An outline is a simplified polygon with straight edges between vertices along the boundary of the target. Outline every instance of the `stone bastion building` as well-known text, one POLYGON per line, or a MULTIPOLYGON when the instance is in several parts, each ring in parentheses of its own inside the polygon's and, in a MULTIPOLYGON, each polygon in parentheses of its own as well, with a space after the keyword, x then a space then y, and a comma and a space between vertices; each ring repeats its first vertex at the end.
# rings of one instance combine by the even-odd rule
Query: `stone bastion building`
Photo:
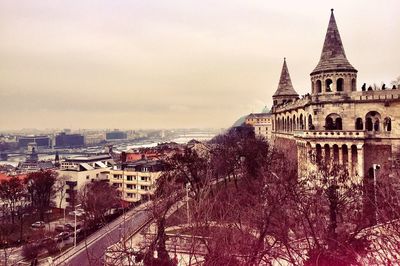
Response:
POLYGON ((332 9, 329 23, 320 59, 317 65, 310 75, 311 81, 311 92, 301 98, 293 87, 285 58, 278 87, 273 97, 272 118, 272 135, 275 145, 285 147, 289 157, 297 158, 297 168, 300 175, 308 167, 310 154, 333 160, 344 165, 352 176, 362 178, 371 173, 372 164, 381 164, 381 170, 392 172, 393 168, 400 169, 400 89, 395 86, 378 90, 368 89, 363 85, 361 90, 357 85, 357 69, 351 65, 346 56, 332 9))

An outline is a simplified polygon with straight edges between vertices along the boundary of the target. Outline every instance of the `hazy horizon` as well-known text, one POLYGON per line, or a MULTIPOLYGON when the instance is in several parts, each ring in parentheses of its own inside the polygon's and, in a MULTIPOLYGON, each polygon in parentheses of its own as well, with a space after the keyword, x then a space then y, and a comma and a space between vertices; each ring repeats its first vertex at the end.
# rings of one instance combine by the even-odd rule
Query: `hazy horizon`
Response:
POLYGON ((358 71, 358 90, 362 83, 388 84, 399 76, 400 18, 398 14, 400 2, 394 0, 382 1, 294 1, 192 1, 173 0, 169 1, 105 1, 28 1, 0 0, 0 130, 15 130, 26 128, 119 128, 164 129, 177 128, 227 128, 240 117, 251 112, 260 112, 265 105, 271 107, 272 95, 276 90, 284 56, 286 57, 294 88, 301 95, 311 92, 309 74, 318 63, 328 23, 331 8, 335 8, 335 15, 348 60, 358 71))

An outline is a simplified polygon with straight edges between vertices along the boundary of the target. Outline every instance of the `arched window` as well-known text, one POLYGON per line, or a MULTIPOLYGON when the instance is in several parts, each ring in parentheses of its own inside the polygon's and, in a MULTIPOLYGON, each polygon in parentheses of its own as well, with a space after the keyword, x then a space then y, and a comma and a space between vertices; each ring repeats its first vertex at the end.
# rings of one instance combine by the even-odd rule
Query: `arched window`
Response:
POLYGON ((384 125, 385 131, 386 131, 390 132, 392 128, 391 122, 391 118, 390 117, 386 117, 384 120, 384 125))
POLYGON ((376 119, 374 122, 374 131, 379 131, 379 119, 376 119))
POLYGON ((367 117, 366 120, 366 130, 368 131, 372 131, 373 129, 373 124, 372 119, 371 117, 367 117))
POLYGON ((301 130, 305 129, 304 128, 303 114, 300 114, 299 125, 301 130))
POLYGON ((317 80, 316 83, 316 93, 322 93, 322 84, 321 80, 317 80))
POLYGON ((336 89, 339 93, 339 91, 343 91, 344 90, 343 85, 344 87, 344 82, 343 78, 339 78, 338 80, 337 78, 337 84, 336 89))
POLYGON ((356 119, 355 128, 357 130, 363 130, 363 122, 362 118, 358 118, 356 119))
POLYGON ((337 117, 335 120, 335 124, 336 130, 342 130, 342 121, 341 117, 337 117))
POLYGON ((328 130, 332 130, 336 129, 334 127, 334 123, 332 117, 328 117, 330 116, 326 117, 325 122, 325 129, 328 130))
POLYGON ((310 130, 314 130, 315 128, 313 124, 311 113, 308 117, 308 129, 310 130))
POLYGON ((366 125, 365 127, 367 131, 379 131, 380 129, 380 121, 381 117, 379 113, 375 111, 371 111, 366 114, 366 125))
POLYGON ((326 87, 325 88, 326 92, 332 92, 332 83, 333 83, 331 79, 326 79, 325 84, 326 87))
POLYGON ((275 105, 277 105, 277 100, 274 100, 273 103, 275 105))
POLYGON ((342 121, 341 117, 337 114, 333 113, 333 114, 328 115, 325 120, 325 129, 328 130, 342 130, 342 121))
POLYGON ((352 91, 356 91, 356 80, 354 77, 351 82, 351 85, 352 91))

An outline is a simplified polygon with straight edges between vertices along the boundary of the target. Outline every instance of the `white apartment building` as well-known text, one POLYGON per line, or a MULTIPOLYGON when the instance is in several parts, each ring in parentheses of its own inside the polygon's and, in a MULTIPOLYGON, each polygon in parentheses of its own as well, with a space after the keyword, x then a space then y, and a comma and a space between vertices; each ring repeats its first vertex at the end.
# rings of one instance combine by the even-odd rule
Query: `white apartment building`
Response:
POLYGON ((156 160, 139 160, 137 161, 123 163, 125 164, 115 165, 109 172, 109 179, 112 184, 117 187, 121 194, 122 200, 129 202, 135 202, 140 200, 144 197, 150 195, 154 192, 155 188, 156 181, 160 176, 163 169, 163 165, 160 161, 156 160))
POLYGON ((111 168, 114 164, 114 162, 110 155, 104 154, 105 155, 87 156, 81 156, 68 158, 61 162, 60 170, 57 170, 60 182, 65 182, 63 190, 57 193, 55 201, 57 207, 66 208, 70 207, 71 209, 76 203, 76 197, 79 190, 87 183, 96 180, 108 180, 108 175, 111 168))

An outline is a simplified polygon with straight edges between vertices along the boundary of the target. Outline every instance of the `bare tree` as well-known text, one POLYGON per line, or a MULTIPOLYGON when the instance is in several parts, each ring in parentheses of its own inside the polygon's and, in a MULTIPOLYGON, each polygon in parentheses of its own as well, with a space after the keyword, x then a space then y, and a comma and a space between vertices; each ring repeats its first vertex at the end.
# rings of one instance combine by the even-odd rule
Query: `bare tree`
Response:
POLYGON ((45 213, 50 209, 53 203, 53 198, 55 194, 54 186, 57 178, 57 173, 50 170, 45 170, 47 171, 42 171, 30 173, 25 181, 32 205, 32 206, 39 214, 41 220, 44 220, 45 213))
POLYGON ((0 184, 0 198, 8 207, 8 211, 11 217, 11 221, 13 225, 15 223, 14 219, 16 215, 17 211, 17 210, 20 206, 21 202, 26 199, 26 191, 22 180, 17 177, 11 177, 10 179, 6 180, 2 180, 0 184))
POLYGON ((78 197, 83 209, 84 209, 86 222, 89 226, 91 226, 99 222, 104 221, 105 217, 109 214, 112 209, 118 207, 120 202, 120 194, 116 188, 112 186, 107 182, 101 181, 95 181, 88 183, 83 187, 79 193, 78 197))
POLYGON ((62 205, 62 203, 67 193, 66 192, 66 181, 70 179, 69 176, 65 175, 64 175, 57 177, 55 184, 55 189, 54 187, 55 193, 59 195, 59 199, 58 206, 60 209, 62 205))

